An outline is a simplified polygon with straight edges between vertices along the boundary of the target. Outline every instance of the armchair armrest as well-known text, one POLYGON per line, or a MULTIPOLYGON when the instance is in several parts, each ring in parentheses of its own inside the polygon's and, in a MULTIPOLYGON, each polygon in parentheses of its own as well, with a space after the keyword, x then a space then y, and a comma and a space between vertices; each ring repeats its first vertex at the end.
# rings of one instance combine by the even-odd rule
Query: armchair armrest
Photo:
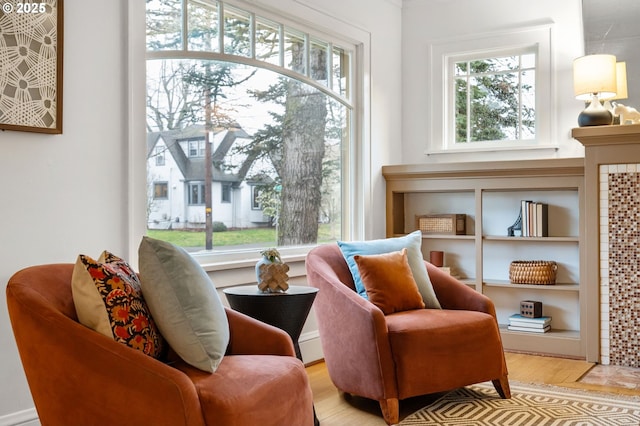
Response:
POLYGON ((438 268, 428 262, 425 262, 430 279, 439 302, 444 309, 449 309, 470 310, 484 312, 496 317, 495 307, 492 301, 486 296, 470 288, 455 278, 445 273, 438 268))
POLYGON ((225 307, 230 329, 230 341, 228 351, 229 354, 241 355, 253 354, 295 356, 294 346, 290 336, 284 331, 278 328, 262 322, 241 313, 225 307))

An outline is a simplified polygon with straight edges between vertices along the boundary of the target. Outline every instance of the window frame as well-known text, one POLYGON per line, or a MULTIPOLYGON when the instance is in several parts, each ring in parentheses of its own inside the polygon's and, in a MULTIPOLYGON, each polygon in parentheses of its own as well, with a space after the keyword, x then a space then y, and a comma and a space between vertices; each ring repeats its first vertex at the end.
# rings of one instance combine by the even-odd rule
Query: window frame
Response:
MULTIPOLYGON (((344 207, 342 239, 349 240, 365 238, 365 231, 371 228, 371 218, 365 214, 372 202, 371 155, 371 82, 366 76, 371 74, 371 34, 359 27, 321 12, 307 9, 303 12, 299 9, 287 12, 267 2, 238 3, 234 0, 227 0, 228 4, 240 4, 266 18, 276 17, 282 23, 302 26, 313 34, 318 34, 335 41, 341 46, 353 48, 350 70, 351 80, 350 93, 353 99, 354 106, 350 124, 353 129, 350 144, 343 152, 343 159, 348 168, 348 183, 343 186, 344 207)), ((127 42, 128 84, 127 97, 129 125, 128 132, 129 219, 127 229, 130 236, 128 247, 129 257, 134 264, 138 260, 137 252, 140 239, 147 233, 146 213, 147 209, 146 176, 147 153, 144 145, 138 141, 146 139, 146 62, 148 58, 146 48, 146 2, 127 2, 128 32, 127 42)), ((250 250, 204 253, 190 253, 206 270, 222 270, 251 265, 257 255, 250 250)), ((283 247, 280 251, 284 260, 303 260, 306 253, 316 245, 283 247)))
POLYGON ((153 184, 153 200, 168 200, 169 197, 168 192, 169 189, 167 181, 154 181, 153 184), (160 187, 164 187, 164 196, 159 196, 157 195, 158 191, 156 190, 160 187))
POLYGON ((432 133, 427 137, 425 154, 430 155, 487 151, 506 151, 526 149, 541 149, 558 148, 558 142, 550 140, 554 124, 555 106, 552 100, 552 88, 555 78, 552 66, 552 50, 553 26, 549 24, 519 30, 498 32, 474 37, 463 37, 436 42, 430 45, 429 59, 432 72, 430 84, 430 113, 428 119, 432 133), (454 63, 470 58, 487 57, 497 57, 515 53, 524 53, 536 48, 535 85, 536 135, 534 139, 472 142, 467 144, 455 143, 455 133, 454 110, 455 106, 454 63))
POLYGON ((232 184, 223 182, 221 185, 220 202, 224 204, 230 204, 232 201, 232 184))
POLYGON ((166 147, 162 146, 156 146, 155 149, 155 162, 156 166, 165 166, 166 164, 165 151, 166 153, 166 147))
POLYGON ((187 206, 200 206, 205 205, 205 181, 190 181, 186 182, 187 188, 187 206), (191 188, 197 187, 197 194, 198 200, 194 203, 192 199, 193 192, 191 188))
MULTIPOLYGON (((465 62, 469 67, 471 62, 488 60, 509 57, 518 57, 518 67, 514 69, 496 71, 483 73, 484 75, 491 76, 495 76, 501 74, 518 74, 519 87, 522 81, 521 77, 525 72, 534 71, 534 76, 537 71, 535 67, 523 67, 521 60, 523 56, 534 54, 537 59, 537 46, 531 46, 526 48, 496 52, 488 58, 486 54, 479 58, 476 54, 468 55, 452 56, 448 57, 448 67, 449 73, 452 77, 448 80, 450 97, 453 101, 447 107, 447 123, 451 128, 447 129, 447 134, 452 136, 446 141, 454 146, 458 146, 458 144, 481 144, 485 146, 489 143, 495 143, 499 145, 510 142, 519 143, 525 141, 529 141, 533 138, 507 139, 501 139, 497 141, 484 140, 478 141, 469 140, 470 132, 469 124, 474 125, 473 114, 469 97, 469 92, 466 92, 467 118, 468 118, 466 128, 467 140, 461 142, 457 140, 456 116, 457 110, 456 106, 457 94, 457 82, 461 80, 465 81, 468 89, 469 85, 469 80, 475 79, 477 74, 468 69, 464 75, 455 73, 456 65, 465 62)), ((522 91, 518 95, 518 127, 522 129, 522 111, 523 107, 522 96, 522 91)), ((522 136, 522 130, 518 131, 522 136)))

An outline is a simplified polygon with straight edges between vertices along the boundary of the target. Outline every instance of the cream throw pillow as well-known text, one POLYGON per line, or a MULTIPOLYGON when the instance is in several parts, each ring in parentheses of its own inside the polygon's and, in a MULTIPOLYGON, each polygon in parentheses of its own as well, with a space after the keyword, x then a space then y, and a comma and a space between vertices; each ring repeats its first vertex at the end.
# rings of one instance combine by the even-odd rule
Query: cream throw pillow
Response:
POLYGON ((214 372, 222 360, 230 339, 229 325, 225 310, 217 291, 206 272, 185 250, 167 242, 147 237, 143 237, 139 247, 140 280, 142 285, 142 292, 161 333, 172 348, 185 362, 203 371, 214 372))

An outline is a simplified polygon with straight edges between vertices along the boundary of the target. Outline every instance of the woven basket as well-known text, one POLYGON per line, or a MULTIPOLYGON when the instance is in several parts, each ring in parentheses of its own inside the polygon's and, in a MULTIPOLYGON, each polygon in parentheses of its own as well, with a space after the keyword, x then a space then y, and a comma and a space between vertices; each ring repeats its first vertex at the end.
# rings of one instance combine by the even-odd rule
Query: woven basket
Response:
POLYGON ((550 285, 554 285, 556 280, 557 264, 555 261, 534 260, 532 261, 515 261, 511 262, 509 270, 509 276, 511 283, 516 284, 550 285))

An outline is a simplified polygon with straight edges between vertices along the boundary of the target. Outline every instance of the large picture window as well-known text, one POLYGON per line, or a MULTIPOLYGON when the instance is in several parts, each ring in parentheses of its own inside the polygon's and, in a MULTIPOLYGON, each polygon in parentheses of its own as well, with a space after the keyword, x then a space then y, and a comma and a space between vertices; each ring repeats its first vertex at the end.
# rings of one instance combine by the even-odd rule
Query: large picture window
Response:
POLYGON ((224 251, 271 246, 286 247, 308 245, 340 239, 346 213, 344 192, 351 175, 347 158, 354 140, 353 109, 354 46, 261 11, 248 10, 219 1, 171 0, 147 0, 147 176, 166 181, 174 194, 169 204, 149 203, 147 222, 148 232, 153 237, 175 242, 194 251, 224 251), (156 146, 163 146, 164 168, 157 167, 156 146))

